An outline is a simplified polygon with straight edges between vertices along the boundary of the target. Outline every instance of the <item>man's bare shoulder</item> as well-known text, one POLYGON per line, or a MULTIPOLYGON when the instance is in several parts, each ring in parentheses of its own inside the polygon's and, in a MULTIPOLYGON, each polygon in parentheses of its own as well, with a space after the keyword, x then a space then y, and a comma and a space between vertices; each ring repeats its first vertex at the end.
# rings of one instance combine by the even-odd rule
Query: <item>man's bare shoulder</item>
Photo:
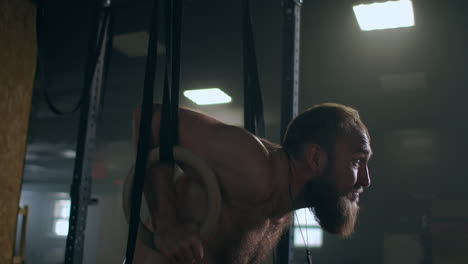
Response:
POLYGON ((273 190, 272 171, 270 156, 270 148, 272 144, 264 140, 259 138, 242 128, 221 122, 202 113, 186 109, 185 120, 181 120, 181 144, 201 154, 212 165, 215 170, 223 189, 227 192, 231 194, 233 199, 240 202, 260 202, 267 199, 273 190))
MULTIPOLYGON (((259 201, 268 198, 273 189, 271 160, 270 159, 270 145, 264 140, 259 138, 242 128, 224 123, 201 112, 185 108, 179 108, 179 127, 180 145, 189 149, 202 158, 212 166, 216 173, 222 189, 229 193, 233 193, 236 199, 245 200, 252 200, 259 201)), ((155 146, 159 145, 159 137, 160 105, 155 105, 153 117, 153 139, 155 146)), ((139 113, 137 109, 133 118, 138 119, 139 113)), ((138 125, 134 124, 137 130, 138 125)))
POLYGON ((220 129, 219 133, 210 144, 211 153, 210 160, 215 162, 214 169, 215 167, 221 185, 230 199, 231 204, 248 205, 246 204, 255 205, 267 201, 270 197, 273 191, 274 181, 269 150, 260 139, 241 128, 233 126, 227 126, 220 129))
POLYGON ((242 128, 224 123, 204 113, 186 108, 180 108, 180 141, 182 145, 194 150, 199 151, 209 158, 214 160, 221 159, 239 166, 240 163, 235 161, 244 157, 253 158, 259 165, 268 161, 269 152, 264 143, 264 140, 259 138, 242 128), (230 156, 230 159, 225 158, 230 156))
MULTIPOLYGON (((203 113, 186 108, 179 108, 179 124, 180 140, 181 144, 188 143, 190 146, 194 140, 200 136, 204 136, 213 131, 216 127, 223 126, 223 123, 203 113)), ((162 105, 156 102, 153 106, 152 129, 152 147, 158 147, 160 139, 159 136, 162 105)), ((140 126, 141 107, 137 107, 133 113, 133 135, 135 146, 139 135, 138 131, 140 126)))

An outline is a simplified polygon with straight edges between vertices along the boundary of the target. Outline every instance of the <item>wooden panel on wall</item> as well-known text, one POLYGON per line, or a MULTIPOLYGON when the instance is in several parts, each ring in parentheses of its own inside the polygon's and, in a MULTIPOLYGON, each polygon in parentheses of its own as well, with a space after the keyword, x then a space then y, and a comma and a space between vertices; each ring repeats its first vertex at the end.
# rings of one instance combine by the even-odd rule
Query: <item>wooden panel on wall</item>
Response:
POLYGON ((20 194, 22 173, 24 162, 28 124, 31 104, 33 82, 36 64, 36 31, 35 27, 36 11, 35 4, 29 0, 0 0, 0 112, 1 116, 0 129, 0 257, 0 263, 11 263, 14 247, 16 223, 20 194))

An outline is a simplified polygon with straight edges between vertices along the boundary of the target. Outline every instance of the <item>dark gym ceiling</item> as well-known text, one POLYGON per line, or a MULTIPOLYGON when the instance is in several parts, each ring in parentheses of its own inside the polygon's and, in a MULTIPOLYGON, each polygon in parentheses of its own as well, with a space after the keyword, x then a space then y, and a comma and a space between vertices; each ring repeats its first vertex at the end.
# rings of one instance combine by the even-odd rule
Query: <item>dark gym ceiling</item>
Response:
MULTIPOLYGON (((464 1, 414 0, 416 27, 365 32, 359 29, 352 11, 352 0, 305 0, 302 9, 301 44, 300 109, 323 101, 333 101, 355 106, 360 110, 374 137, 377 160, 399 158, 410 164, 452 160, 444 152, 459 158, 466 140, 459 140, 467 130, 465 104, 467 81, 467 46, 468 4, 464 1)), ((42 91, 46 86, 55 104, 69 111, 76 104, 81 92, 93 1, 66 2, 53 0, 44 2, 42 46, 46 82, 35 88, 31 118, 24 182, 69 184, 72 177, 73 159, 65 158, 62 152, 74 149, 77 135, 78 114, 56 116, 48 109, 42 91)), ((240 1, 191 0, 185 2, 182 49, 181 90, 218 86, 232 96, 233 100, 229 105, 199 107, 181 97, 181 104, 206 112, 224 121, 238 125, 242 125, 241 11, 240 1)), ((144 76, 144 52, 151 1, 122 1, 113 1, 114 6, 123 5, 115 10, 115 41, 112 55, 101 123, 98 128, 98 150, 95 171, 106 171, 95 175, 96 182, 113 183, 124 175, 132 160, 131 132, 131 112, 140 103, 144 76), (134 40, 129 42, 127 38, 133 36, 134 40)), ((264 98, 268 139, 279 142, 282 37, 281 32, 281 0, 252 0, 252 8, 260 78, 264 98)), ((390 169, 382 160, 378 173, 390 169)), ((157 89, 156 100, 161 95, 157 89)))

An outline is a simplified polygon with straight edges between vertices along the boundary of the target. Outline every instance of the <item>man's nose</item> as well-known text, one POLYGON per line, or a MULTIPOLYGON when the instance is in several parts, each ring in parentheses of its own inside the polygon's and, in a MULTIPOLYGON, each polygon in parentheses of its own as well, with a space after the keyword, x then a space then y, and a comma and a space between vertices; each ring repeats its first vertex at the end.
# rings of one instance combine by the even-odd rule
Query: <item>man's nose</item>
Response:
POLYGON ((371 183, 371 181, 369 173, 368 166, 364 166, 366 167, 361 167, 361 170, 359 171, 358 180, 358 184, 359 184, 364 187, 369 187, 371 183))

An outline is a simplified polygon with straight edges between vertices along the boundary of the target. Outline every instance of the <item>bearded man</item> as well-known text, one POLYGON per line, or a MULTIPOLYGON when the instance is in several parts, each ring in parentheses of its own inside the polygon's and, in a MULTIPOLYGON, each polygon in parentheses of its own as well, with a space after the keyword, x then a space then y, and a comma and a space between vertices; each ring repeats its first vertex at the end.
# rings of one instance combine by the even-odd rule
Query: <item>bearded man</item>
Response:
MULTIPOLYGON (((155 165, 148 170, 144 191, 152 219, 150 224, 154 227, 155 239, 154 243, 160 252, 153 251, 138 242, 135 254, 135 263, 216 263, 237 264, 260 263, 276 244, 284 230, 288 227, 291 211, 302 208, 311 208, 324 231, 346 237, 351 235, 354 229, 359 208, 358 202, 363 189, 370 186, 368 162, 372 154, 368 130, 362 121, 357 110, 341 104, 325 103, 307 109, 293 120, 288 127, 281 146, 257 137, 241 128, 225 124, 204 114, 187 109, 179 108, 179 145, 190 150, 204 160, 213 171, 218 181, 222 200, 220 220, 214 236, 202 239, 199 234, 199 227, 206 213, 207 198, 199 177, 191 168, 181 165, 187 177, 175 183, 172 179, 172 165, 155 165)), ((154 105, 151 148, 159 147, 159 128, 161 105, 154 105)), ((140 110, 135 110, 135 135, 138 135, 140 110)))

